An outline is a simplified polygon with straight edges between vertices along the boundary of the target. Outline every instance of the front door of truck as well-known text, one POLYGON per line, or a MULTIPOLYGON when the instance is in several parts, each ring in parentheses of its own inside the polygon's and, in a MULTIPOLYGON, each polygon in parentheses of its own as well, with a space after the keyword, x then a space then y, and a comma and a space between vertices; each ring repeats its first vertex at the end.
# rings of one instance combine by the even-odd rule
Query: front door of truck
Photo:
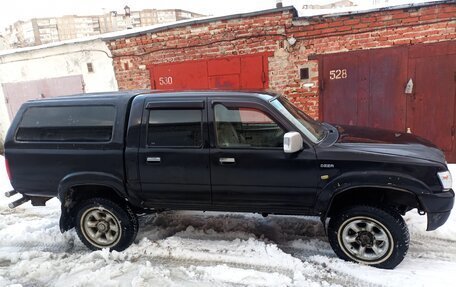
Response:
POLYGON ((229 206, 244 211, 271 212, 283 210, 299 213, 311 208, 314 204, 316 192, 316 157, 313 147, 307 146, 297 154, 286 154, 283 150, 283 135, 287 132, 295 130, 281 120, 279 116, 262 104, 258 103, 229 101, 223 98, 210 100, 211 107, 209 116, 213 124, 210 129, 211 141, 211 173, 213 204, 217 207, 229 206))
POLYGON ((210 204, 211 199, 210 186, 209 155, 207 125, 206 99, 202 97, 174 98, 167 98, 150 96, 145 102, 142 120, 140 146, 138 156, 138 161, 142 191, 141 198, 147 205, 155 207, 163 206, 186 206, 210 204))

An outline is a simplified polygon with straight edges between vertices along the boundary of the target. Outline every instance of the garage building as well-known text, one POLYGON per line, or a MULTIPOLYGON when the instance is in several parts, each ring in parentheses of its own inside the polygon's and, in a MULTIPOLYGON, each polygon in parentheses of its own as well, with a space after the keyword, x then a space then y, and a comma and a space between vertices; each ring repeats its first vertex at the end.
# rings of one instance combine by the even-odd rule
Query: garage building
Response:
POLYGON ((24 101, 36 99, 48 98, 85 92, 96 92, 110 90, 117 90, 117 82, 114 74, 110 52, 103 41, 96 37, 72 40, 44 45, 4 51, 0 51, 0 154, 3 149, 3 141, 10 123, 10 122, 24 101))

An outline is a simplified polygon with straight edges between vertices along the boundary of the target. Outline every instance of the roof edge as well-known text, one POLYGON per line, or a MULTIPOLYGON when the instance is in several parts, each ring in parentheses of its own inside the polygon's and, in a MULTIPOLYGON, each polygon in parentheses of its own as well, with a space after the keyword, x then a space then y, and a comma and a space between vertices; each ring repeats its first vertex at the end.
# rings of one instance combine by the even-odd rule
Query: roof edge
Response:
POLYGON ((135 32, 128 34, 101 37, 101 40, 108 41, 125 38, 129 38, 150 33, 156 33, 173 29, 178 28, 195 25, 227 20, 239 19, 252 17, 264 15, 274 13, 287 12, 291 12, 294 18, 298 17, 298 12, 294 6, 285 6, 287 7, 269 9, 265 10, 243 13, 214 17, 203 19, 197 19, 180 23, 177 23, 155 28, 151 28, 150 30, 146 30, 135 32))
POLYGON ((34 46, 17 48, 13 49, 0 50, 0 58, 12 55, 16 55, 18 54, 31 52, 40 51, 45 49, 49 49, 78 44, 83 44, 89 42, 97 41, 104 42, 100 37, 96 35, 97 36, 88 36, 90 37, 72 39, 39 45, 34 46))
POLYGON ((455 4, 456 0, 440 0, 442 1, 425 2, 405 4, 393 6, 388 6, 379 8, 375 8, 363 10, 357 10, 337 13, 319 14, 308 16, 301 16, 294 19, 297 20, 308 20, 314 18, 316 19, 321 18, 331 18, 336 17, 353 16, 379 12, 397 10, 403 9, 418 8, 438 5, 447 4, 455 4))

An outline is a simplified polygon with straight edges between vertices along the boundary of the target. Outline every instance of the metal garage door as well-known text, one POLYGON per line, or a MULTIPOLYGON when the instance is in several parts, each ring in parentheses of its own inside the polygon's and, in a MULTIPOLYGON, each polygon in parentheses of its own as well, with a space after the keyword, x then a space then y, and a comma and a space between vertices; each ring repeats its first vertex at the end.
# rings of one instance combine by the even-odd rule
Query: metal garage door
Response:
POLYGON ((257 55, 234 56, 212 59, 153 65, 148 66, 151 77, 151 85, 153 89, 162 90, 187 90, 210 89, 241 90, 251 89, 260 90, 268 88, 268 54, 255 54, 257 55))
POLYGON ((49 98, 80 93, 84 91, 83 75, 77 75, 73 76, 69 76, 54 78, 29 81, 12 83, 2 83, 3 90, 7 104, 10 119, 14 119, 13 118, 23 103, 29 100, 44 98, 49 98))
POLYGON ((444 150, 449 161, 456 162, 455 120, 456 102, 456 41, 435 45, 426 45, 411 47, 409 51, 409 72, 410 76, 414 81, 414 90, 413 94, 407 96, 408 100, 407 107, 407 125, 411 128, 412 132, 430 140, 444 150))
POLYGON ((456 41, 442 43, 369 50, 325 55, 318 57, 320 61, 320 115, 323 120, 336 123, 384 128, 401 131, 409 131, 428 139, 436 144, 445 151, 447 158, 452 161, 456 161, 455 128, 456 41), (407 93, 406 88, 409 81, 414 85, 407 93))
POLYGON ((404 82, 406 82, 407 68, 406 48, 396 48, 392 49, 384 49, 337 54, 324 56, 322 63, 323 69, 321 103, 321 116, 325 121, 343 124, 378 127, 399 130, 405 130, 405 112, 406 98, 404 94, 404 82))

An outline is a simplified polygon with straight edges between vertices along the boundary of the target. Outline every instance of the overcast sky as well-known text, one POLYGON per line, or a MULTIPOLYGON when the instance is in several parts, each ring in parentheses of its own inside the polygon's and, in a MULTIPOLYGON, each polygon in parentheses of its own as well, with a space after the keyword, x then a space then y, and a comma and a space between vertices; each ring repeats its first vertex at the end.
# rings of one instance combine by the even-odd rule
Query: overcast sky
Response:
MULTIPOLYGON (((26 20, 31 18, 55 16, 70 15, 78 15, 101 14, 105 11, 116 10, 122 13, 124 5, 129 5, 132 10, 138 10, 146 8, 155 8, 159 9, 172 8, 178 8, 208 15, 223 15, 267 9, 275 7, 276 0, 175 0, 2 0, 0 12, 0 30, 18 20, 26 20)), ((292 5, 299 9, 306 2, 315 2, 319 0, 283 0, 284 6, 292 5)), ((427 0, 389 0, 389 3, 420 2, 429 1, 427 0)), ((354 0, 357 2, 372 2, 372 0, 354 0)))

